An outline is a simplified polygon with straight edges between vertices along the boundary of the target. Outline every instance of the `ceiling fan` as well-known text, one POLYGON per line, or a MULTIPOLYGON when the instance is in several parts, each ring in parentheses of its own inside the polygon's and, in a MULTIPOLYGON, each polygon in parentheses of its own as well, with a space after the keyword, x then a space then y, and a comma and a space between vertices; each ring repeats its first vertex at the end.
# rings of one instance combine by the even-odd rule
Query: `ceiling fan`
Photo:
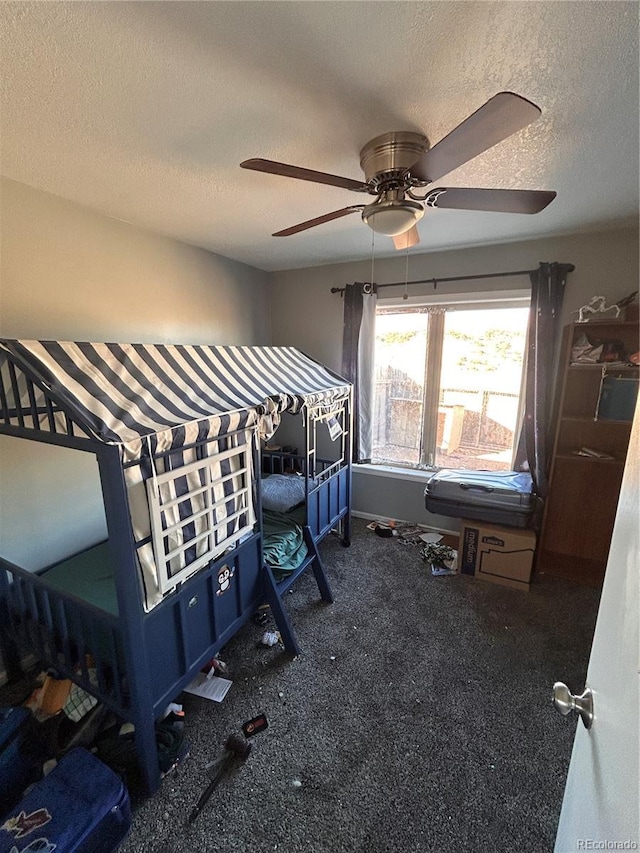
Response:
POLYGON ((350 205, 277 232, 271 236, 289 236, 355 212, 360 212, 364 222, 375 232, 391 236, 397 249, 405 249, 420 242, 416 224, 424 215, 425 207, 532 214, 540 212, 556 197, 555 191, 533 190, 441 187, 426 189, 433 182, 502 141, 537 119, 541 113, 540 108, 528 100, 514 93, 505 91, 497 94, 467 118, 432 148, 427 137, 416 132, 400 131, 387 133, 370 140, 360 151, 360 163, 366 179, 361 181, 264 159, 249 159, 239 164, 242 168, 339 187, 376 196, 371 204, 350 205))

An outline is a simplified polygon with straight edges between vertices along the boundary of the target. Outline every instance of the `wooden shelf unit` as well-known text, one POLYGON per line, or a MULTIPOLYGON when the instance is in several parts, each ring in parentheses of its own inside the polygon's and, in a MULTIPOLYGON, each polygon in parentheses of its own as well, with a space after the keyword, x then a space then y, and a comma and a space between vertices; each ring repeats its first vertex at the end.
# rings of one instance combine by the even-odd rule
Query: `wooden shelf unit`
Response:
POLYGON ((631 429, 631 422, 598 418, 598 407, 604 368, 607 375, 629 378, 638 377, 638 367, 624 364, 571 364, 571 351, 579 335, 586 334, 590 341, 612 339, 622 341, 629 355, 640 348, 638 322, 611 322, 573 323, 565 328, 558 372, 556 413, 549 492, 546 503, 537 553, 536 570, 538 574, 549 574, 591 586, 600 586, 603 582, 631 429), (575 454, 582 447, 592 448, 614 458, 608 460, 575 454))

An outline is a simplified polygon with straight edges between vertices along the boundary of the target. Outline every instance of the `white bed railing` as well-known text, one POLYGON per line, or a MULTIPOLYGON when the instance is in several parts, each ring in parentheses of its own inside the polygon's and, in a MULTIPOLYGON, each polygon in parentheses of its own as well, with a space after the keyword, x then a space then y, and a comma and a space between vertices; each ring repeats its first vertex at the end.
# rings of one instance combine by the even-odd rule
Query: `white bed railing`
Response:
POLYGON ((255 521, 252 480, 252 450, 255 432, 248 429, 235 434, 233 438, 233 446, 204 458, 162 473, 156 473, 146 481, 151 523, 151 535, 160 592, 165 594, 207 564, 253 532, 255 521), (186 553, 195 548, 195 557, 186 553))

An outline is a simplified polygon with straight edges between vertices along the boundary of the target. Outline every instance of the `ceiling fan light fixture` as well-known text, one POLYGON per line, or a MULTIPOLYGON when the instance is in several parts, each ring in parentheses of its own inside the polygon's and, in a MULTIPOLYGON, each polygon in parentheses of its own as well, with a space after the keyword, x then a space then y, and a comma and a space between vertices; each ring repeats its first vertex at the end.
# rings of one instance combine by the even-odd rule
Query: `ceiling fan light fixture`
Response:
POLYGON ((406 200, 390 200, 376 203, 366 206, 362 213, 362 219, 374 232, 389 236, 397 236, 410 230, 424 215, 424 209, 419 203, 411 201, 406 200))

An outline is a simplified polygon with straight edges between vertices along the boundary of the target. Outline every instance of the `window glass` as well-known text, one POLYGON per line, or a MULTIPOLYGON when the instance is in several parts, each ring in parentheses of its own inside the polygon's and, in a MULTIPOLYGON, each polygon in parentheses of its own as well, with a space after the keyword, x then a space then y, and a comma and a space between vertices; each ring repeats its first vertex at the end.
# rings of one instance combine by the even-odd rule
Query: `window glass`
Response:
POLYGON ((437 466, 481 470, 510 470, 519 410, 528 308, 488 309, 452 311, 445 314, 438 414, 438 431, 435 462, 437 466))
POLYGON ((418 466, 421 460, 425 366, 429 314, 424 310, 407 311, 403 310, 379 309, 376 316, 375 369, 375 397, 373 435, 373 460, 381 462, 396 462, 418 466))
POLYGON ((457 305, 440 307, 432 313, 426 308, 379 308, 376 317, 376 370, 373 462, 398 463, 413 466, 434 464, 439 467, 485 470, 511 470, 519 417, 528 307, 497 307, 467 308, 457 305))

